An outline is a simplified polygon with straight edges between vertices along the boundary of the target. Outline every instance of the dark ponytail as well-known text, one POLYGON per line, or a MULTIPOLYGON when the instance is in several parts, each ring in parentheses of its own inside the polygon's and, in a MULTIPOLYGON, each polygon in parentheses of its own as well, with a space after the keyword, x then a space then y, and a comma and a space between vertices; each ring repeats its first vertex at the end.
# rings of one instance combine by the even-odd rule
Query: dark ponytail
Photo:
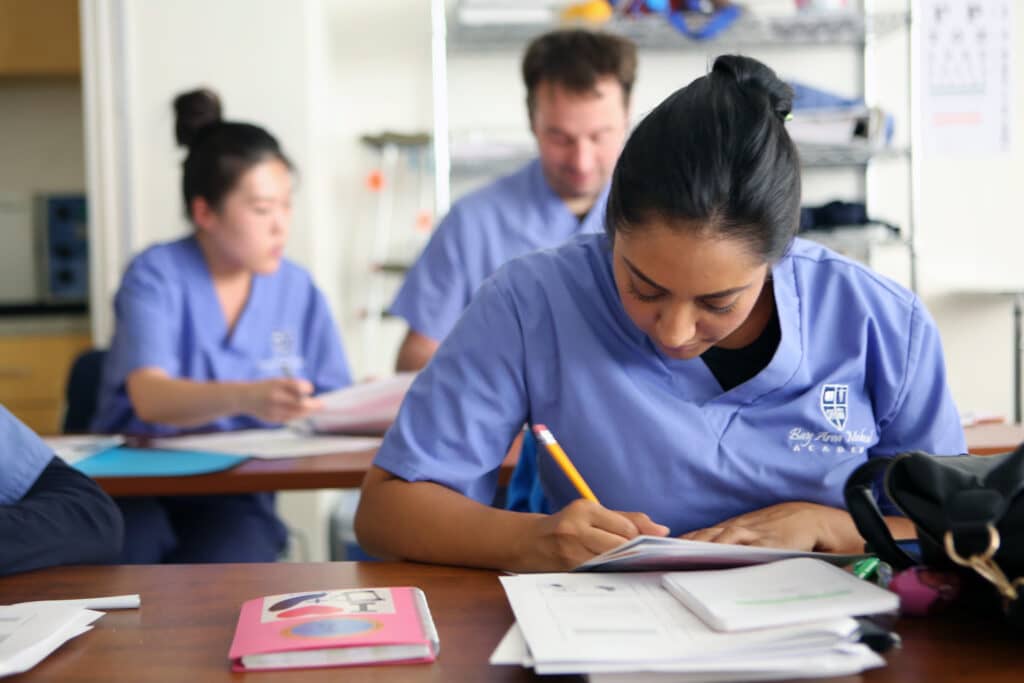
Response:
POLYGON ((800 196, 800 172, 798 154, 783 124, 792 107, 793 91, 765 65, 748 57, 726 55, 716 58, 711 72, 674 93, 644 118, 631 135, 615 168, 607 207, 606 228, 610 236, 640 230, 652 221, 660 221, 675 229, 699 223, 698 229, 719 238, 743 241, 750 250, 770 264, 784 254, 798 228, 800 196))
POLYGON ((223 121, 220 98, 210 89, 199 89, 177 95, 173 102, 175 114, 175 136, 178 143, 189 150, 183 164, 182 188, 186 214, 191 218, 191 203, 197 197, 201 197, 214 207, 219 207, 221 201, 234 187, 242 175, 252 167, 269 159, 279 160, 291 169, 292 165, 273 136, 263 128, 252 124, 223 121))

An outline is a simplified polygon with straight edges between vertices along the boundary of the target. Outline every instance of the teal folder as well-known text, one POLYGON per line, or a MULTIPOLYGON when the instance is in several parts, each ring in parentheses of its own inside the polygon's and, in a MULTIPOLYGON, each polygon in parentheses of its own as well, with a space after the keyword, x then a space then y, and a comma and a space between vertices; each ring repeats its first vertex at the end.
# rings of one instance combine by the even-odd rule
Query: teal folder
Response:
POLYGON ((91 477, 166 477, 204 474, 222 471, 233 467, 246 460, 246 456, 240 456, 190 451, 179 451, 117 447, 97 453, 74 463, 73 467, 91 477))

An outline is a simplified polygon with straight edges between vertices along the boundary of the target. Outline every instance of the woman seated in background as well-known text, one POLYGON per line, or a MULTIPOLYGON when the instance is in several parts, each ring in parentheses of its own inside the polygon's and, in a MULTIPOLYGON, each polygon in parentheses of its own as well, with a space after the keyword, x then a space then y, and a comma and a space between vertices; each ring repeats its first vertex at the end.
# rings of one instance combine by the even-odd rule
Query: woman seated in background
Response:
MULTIPOLYGON (((93 431, 151 435, 272 427, 306 415, 320 406, 314 395, 350 384, 350 375, 339 335, 325 300, 304 269, 282 258, 291 225, 292 167, 273 135, 252 124, 222 121, 219 98, 207 89, 181 94, 175 101, 177 141, 187 148, 182 181, 185 211, 195 231, 188 237, 148 248, 130 262, 115 298, 116 328, 105 366, 93 431)), ((237 495, 118 499, 126 524, 123 563, 273 561, 285 547, 286 529, 275 513, 273 493, 237 495)))
POLYGON ((89 478, 66 464, 34 433, 0 405, 0 575, 59 565, 116 563, 119 557, 123 528, 121 516, 114 502, 89 478))
MULTIPOLYGON (((938 331, 916 295, 858 264, 795 236, 800 202, 800 160, 784 126, 793 93, 769 68, 750 58, 722 55, 707 74, 664 100, 632 132, 613 174, 603 235, 591 235, 512 261, 482 286, 462 318, 413 385, 365 480, 355 527, 362 547, 377 556, 525 571, 565 570, 641 534, 829 552, 860 552, 864 543, 842 503, 846 476, 863 461, 916 448, 935 453, 964 453, 964 435, 948 388, 938 331), (540 482, 553 515, 507 511, 490 507, 504 450, 524 423, 548 425, 601 503, 583 499, 549 456, 538 457, 540 482)), ((913 537, 913 526, 897 515, 886 518, 897 537, 913 537)))

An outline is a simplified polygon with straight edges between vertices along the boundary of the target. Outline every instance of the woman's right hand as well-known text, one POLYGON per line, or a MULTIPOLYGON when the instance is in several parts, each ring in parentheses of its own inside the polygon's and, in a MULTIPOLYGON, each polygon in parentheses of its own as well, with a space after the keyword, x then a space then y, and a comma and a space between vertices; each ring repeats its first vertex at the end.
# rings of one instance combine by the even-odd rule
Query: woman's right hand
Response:
POLYGON ((653 522, 645 513, 613 511, 589 500, 578 499, 555 514, 537 517, 523 553, 524 564, 534 571, 563 571, 568 570, 639 535, 666 536, 669 532, 668 527, 653 522))
POLYGON ((242 412, 267 422, 276 423, 285 423, 305 416, 321 407, 321 400, 311 397, 314 387, 310 382, 304 379, 280 378, 274 378, 241 385, 242 412))

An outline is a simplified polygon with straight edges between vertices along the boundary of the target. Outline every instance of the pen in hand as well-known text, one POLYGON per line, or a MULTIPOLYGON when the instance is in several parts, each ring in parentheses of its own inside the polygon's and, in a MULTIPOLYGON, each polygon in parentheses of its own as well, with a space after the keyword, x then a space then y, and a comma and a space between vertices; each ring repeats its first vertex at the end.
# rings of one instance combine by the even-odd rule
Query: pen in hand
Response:
POLYGON ((552 457, 569 479, 583 498, 599 504, 600 502, 546 426, 542 424, 536 424, 532 429, 539 442, 544 445, 552 457))

